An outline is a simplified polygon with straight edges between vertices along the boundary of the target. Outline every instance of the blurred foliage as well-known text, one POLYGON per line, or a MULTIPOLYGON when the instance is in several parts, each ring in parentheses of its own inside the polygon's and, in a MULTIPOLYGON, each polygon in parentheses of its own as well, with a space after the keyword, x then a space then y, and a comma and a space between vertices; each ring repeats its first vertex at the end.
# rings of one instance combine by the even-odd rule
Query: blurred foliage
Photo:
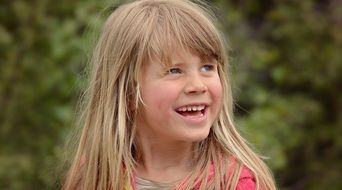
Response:
POLYGON ((104 1, 82 0, 75 1, 63 0, 58 1, 46 0, 35 0, 30 1, 24 0, 1 0, 0 9, 0 52, 0 111, 0 189, 51 189, 56 186, 55 182, 58 178, 58 164, 63 154, 62 146, 66 136, 73 122, 77 98, 79 90, 82 86, 82 78, 84 67, 90 55, 90 50, 86 48, 91 46, 91 40, 85 40, 91 37, 90 31, 94 29, 100 25, 99 13, 104 11, 109 2, 104 1))
MULTIPOLYGON (((287 0, 282 1, 270 0, 253 1, 223 0, 212 1, 219 7, 222 26, 231 48, 230 53, 236 103, 237 121, 244 136, 264 155, 270 157, 267 161, 275 174, 279 189, 342 189, 341 175, 342 167, 342 127, 341 114, 342 102, 340 90, 342 65, 341 51, 342 39, 342 3, 337 0, 307 0, 303 1, 287 0)), ((59 170, 58 165, 63 156, 63 143, 73 124, 76 104, 80 90, 84 89, 84 69, 89 59, 95 36, 90 31, 97 31, 103 20, 103 16, 112 1, 106 0, 61 0, 57 2, 50 0, 0 0, 0 163, 0 189, 58 189, 59 170)))
POLYGON ((222 12, 224 26, 231 49, 231 62, 233 70, 234 88, 237 107, 237 120, 247 138, 257 149, 270 158, 268 162, 275 174, 276 180, 281 189, 342 189, 341 175, 342 169, 342 129, 341 114, 342 102, 340 89, 342 65, 341 49, 342 41, 342 2, 336 0, 316 1, 312 0, 300 1, 291 0, 281 1, 272 0, 252 1, 236 1, 217 1, 222 12))

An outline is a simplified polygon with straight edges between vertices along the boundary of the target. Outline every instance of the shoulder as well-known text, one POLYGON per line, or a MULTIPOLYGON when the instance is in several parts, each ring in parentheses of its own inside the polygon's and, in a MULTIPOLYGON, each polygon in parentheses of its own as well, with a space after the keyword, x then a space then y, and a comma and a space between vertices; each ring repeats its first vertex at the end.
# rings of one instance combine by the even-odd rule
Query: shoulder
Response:
MULTIPOLYGON (((224 177, 226 181, 227 179, 228 184, 231 183, 231 178, 234 174, 236 172, 240 171, 240 173, 234 175, 238 175, 238 182, 237 182, 235 190, 256 190, 256 180, 251 170, 249 169, 244 165, 239 165, 242 163, 240 163, 233 157, 229 157, 228 160, 224 160, 223 158, 221 164, 223 164, 223 162, 228 161, 228 165, 224 166, 228 168, 224 177), (241 168, 241 169, 238 168, 242 167, 241 168)), ((218 167, 212 163, 210 166, 209 179, 209 180, 213 180, 213 179, 215 175, 215 167, 218 167)))
POLYGON ((228 158, 228 168, 227 175, 234 175, 233 173, 240 170, 240 172, 238 175, 238 181, 235 189, 238 190, 255 190, 256 188, 256 180, 254 175, 252 171, 236 159, 236 158, 232 156, 228 158), (238 168, 242 167, 241 168, 241 169, 238 168))
POLYGON ((241 172, 240 175, 238 183, 236 187, 236 190, 255 190, 256 188, 256 183, 255 178, 252 173, 248 168, 244 167, 243 167, 241 172))

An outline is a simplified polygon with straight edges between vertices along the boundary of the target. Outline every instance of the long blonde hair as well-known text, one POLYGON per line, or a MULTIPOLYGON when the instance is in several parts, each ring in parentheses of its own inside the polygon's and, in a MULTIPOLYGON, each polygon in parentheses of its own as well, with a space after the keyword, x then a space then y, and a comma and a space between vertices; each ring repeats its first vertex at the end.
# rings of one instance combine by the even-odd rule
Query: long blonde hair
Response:
POLYGON ((140 95, 139 80, 144 63, 156 55, 165 63, 169 62, 171 49, 176 45, 180 48, 193 50, 203 56, 215 58, 219 64, 219 73, 223 87, 223 106, 206 139, 196 144, 194 151, 197 166, 188 178, 185 189, 193 189, 198 178, 202 180, 200 189, 219 189, 223 187, 235 190, 242 166, 249 168, 256 179, 258 189, 276 189, 271 172, 259 157, 247 144, 237 131, 233 122, 233 101, 230 82, 228 78, 228 64, 224 39, 215 26, 215 18, 204 2, 198 1, 194 2, 183 0, 141 0, 119 6, 109 17, 104 25, 95 50, 92 61, 93 65, 90 82, 85 101, 86 102, 81 119, 83 127, 77 139, 78 146, 75 153, 63 187, 65 189, 125 189, 126 182, 130 184, 140 154, 135 134, 136 126, 134 122, 142 102, 140 95), (215 174, 212 180, 208 180, 210 165, 219 166, 214 169, 215 174), (227 169, 232 157, 236 160, 227 179, 228 171, 227 169))

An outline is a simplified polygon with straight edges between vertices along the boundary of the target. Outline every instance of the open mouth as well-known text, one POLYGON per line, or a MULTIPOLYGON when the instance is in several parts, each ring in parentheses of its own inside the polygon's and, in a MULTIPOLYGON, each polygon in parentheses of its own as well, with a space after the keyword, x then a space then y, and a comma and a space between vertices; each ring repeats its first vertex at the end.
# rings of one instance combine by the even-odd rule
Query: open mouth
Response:
POLYGON ((176 108, 176 112, 182 115, 182 116, 189 117, 200 117, 204 115, 207 108, 207 106, 205 105, 200 105, 198 106, 184 106, 177 109, 176 108))

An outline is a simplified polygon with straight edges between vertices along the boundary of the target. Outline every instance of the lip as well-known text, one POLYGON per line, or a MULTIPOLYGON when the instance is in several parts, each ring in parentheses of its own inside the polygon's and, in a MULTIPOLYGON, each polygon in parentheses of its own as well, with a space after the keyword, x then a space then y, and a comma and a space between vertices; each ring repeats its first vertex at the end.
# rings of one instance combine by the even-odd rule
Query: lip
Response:
POLYGON ((196 103, 191 103, 180 106, 175 109, 174 110, 179 117, 187 123, 191 125, 198 125, 203 124, 206 120, 208 116, 208 111, 209 105, 208 103, 198 102, 196 103), (177 112, 177 109, 184 107, 188 107, 186 106, 205 106, 205 108, 203 114, 204 115, 198 116, 185 116, 177 112))
POLYGON ((197 102, 193 103, 185 104, 181 106, 178 106, 175 110, 174 108, 175 111, 180 108, 184 107, 193 106, 205 106, 206 108, 210 105, 208 103, 202 102, 197 102))

